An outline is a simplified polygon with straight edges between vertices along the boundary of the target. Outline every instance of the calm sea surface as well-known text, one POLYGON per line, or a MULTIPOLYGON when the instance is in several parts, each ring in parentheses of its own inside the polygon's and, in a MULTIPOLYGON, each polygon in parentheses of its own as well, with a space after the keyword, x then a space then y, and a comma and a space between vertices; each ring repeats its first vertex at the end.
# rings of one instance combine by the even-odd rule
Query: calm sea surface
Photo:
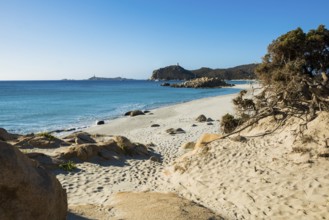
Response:
MULTIPOLYGON (((0 126, 12 132, 20 133, 24 134, 34 132, 51 131, 59 129, 76 128, 81 128, 92 125, 98 120, 109 120, 120 116, 129 110, 138 109, 145 110, 201 98, 236 93, 241 90, 232 88, 208 89, 185 89, 164 87, 160 86, 161 82, 157 82, 142 80, 134 81, 0 81, 0 126)), ((231 83, 240 84, 249 83, 245 81, 230 81, 231 83)))

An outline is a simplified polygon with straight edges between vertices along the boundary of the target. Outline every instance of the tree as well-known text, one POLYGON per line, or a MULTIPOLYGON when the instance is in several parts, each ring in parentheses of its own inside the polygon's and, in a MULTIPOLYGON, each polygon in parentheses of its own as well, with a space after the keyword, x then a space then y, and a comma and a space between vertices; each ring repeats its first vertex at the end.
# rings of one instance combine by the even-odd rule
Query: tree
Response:
POLYGON ((329 32, 324 25, 320 25, 317 29, 304 33, 300 27, 279 37, 268 46, 268 52, 264 57, 262 62, 255 71, 266 88, 265 91, 268 95, 263 98, 267 98, 266 102, 272 107, 276 106, 280 103, 282 108, 293 108, 300 111, 314 112, 318 110, 329 110, 329 92, 328 81, 329 59, 329 32))
MULTIPOLYGON (((233 100, 239 118, 227 118, 232 121, 237 120, 248 123, 241 126, 239 130, 233 131, 235 133, 255 123, 265 117, 274 116, 276 120, 282 121, 291 116, 304 116, 308 120, 313 119, 316 115, 317 111, 329 111, 329 84, 328 80, 329 66, 329 32, 323 24, 317 28, 306 33, 300 28, 290 31, 274 40, 268 47, 268 51, 263 58, 262 63, 257 66, 256 73, 263 86, 263 91, 252 99, 244 99, 245 92, 240 93, 238 97, 233 100)), ((239 126, 239 123, 225 123, 231 125, 239 126)))

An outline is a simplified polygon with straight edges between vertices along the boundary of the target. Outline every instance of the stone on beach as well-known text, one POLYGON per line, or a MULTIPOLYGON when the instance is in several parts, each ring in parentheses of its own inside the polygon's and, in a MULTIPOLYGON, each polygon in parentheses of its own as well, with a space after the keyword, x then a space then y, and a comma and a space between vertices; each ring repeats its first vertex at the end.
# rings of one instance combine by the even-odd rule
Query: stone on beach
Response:
POLYGON ((206 116, 202 114, 203 115, 199 115, 196 119, 197 122, 206 122, 207 120, 206 116))
POLYGON ((132 110, 134 111, 129 111, 124 114, 124 116, 131 116, 132 117, 140 115, 145 115, 145 113, 143 111, 139 110, 132 110))
POLYGON ((0 141, 0 206, 0 219, 49 219, 66 219, 67 211, 67 198, 66 193, 57 179, 51 174, 41 167, 39 167, 16 148, 7 143, 0 141))
POLYGON ((100 121, 98 121, 97 120, 96 125, 102 125, 106 123, 102 120, 100 121))
POLYGON ((170 128, 166 130, 166 133, 170 134, 174 134, 185 133, 185 131, 181 128, 173 129, 175 128, 170 128))

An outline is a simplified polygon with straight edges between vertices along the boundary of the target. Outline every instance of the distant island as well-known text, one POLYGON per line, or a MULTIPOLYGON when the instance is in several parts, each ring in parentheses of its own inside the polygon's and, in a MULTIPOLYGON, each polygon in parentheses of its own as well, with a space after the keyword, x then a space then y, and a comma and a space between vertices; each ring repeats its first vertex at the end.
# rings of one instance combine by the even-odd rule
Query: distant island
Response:
POLYGON ((133 80, 135 79, 131 79, 119 77, 110 78, 102 77, 98 77, 94 75, 95 76, 91 77, 88 79, 86 80, 98 80, 96 81, 104 80, 102 81, 108 80, 123 81, 129 80, 133 80))
POLYGON ((252 64, 242 65, 230 68, 224 69, 213 69, 205 67, 195 70, 187 70, 182 67, 178 64, 177 65, 173 65, 158 69, 153 71, 152 75, 149 80, 190 80, 190 79, 206 77, 213 78, 219 78, 227 80, 242 79, 255 79, 256 77, 254 71, 257 65, 258 64, 252 64))

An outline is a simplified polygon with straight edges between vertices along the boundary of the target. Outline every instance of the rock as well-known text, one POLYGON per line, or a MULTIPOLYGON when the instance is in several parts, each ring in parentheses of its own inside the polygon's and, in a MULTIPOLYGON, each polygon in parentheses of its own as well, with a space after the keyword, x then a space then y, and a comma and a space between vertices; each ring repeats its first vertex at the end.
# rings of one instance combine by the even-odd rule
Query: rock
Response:
POLYGON ((155 156, 151 156, 149 160, 155 162, 161 162, 161 159, 155 156))
POLYGON ((169 128, 171 129, 167 129, 166 132, 166 133, 170 134, 174 134, 185 133, 185 131, 184 130, 180 128, 175 129, 173 128, 169 128))
POLYGON ((239 135, 236 136, 232 137, 231 136, 231 140, 238 142, 246 142, 247 140, 247 138, 243 136, 239 135))
POLYGON ((132 111, 129 111, 125 113, 124 116, 130 116, 130 115, 132 111))
MULTIPOLYGON (((112 206, 106 209, 107 210, 111 207, 111 216, 106 217, 103 219, 114 219, 137 220, 222 220, 223 218, 212 211, 196 203, 180 197, 176 194, 172 193, 146 192, 121 192, 113 195, 112 206)), ((100 207, 93 207, 93 210, 100 210, 100 207)), ((81 213, 82 210, 86 210, 86 208, 77 211, 81 213)))
POLYGON ((196 127, 197 125, 196 124, 192 124, 192 127, 196 127))
POLYGON ((145 114, 141 111, 139 110, 135 110, 130 112, 130 116, 132 117, 140 115, 144 115, 145 114))
POLYGON ((162 83, 161 86, 170 86, 170 83, 162 83))
POLYGON ((203 115, 199 115, 196 119, 197 122, 206 122, 207 120, 206 116, 202 114, 203 115))
POLYGON ((66 219, 67 211, 67 198, 66 193, 59 182, 53 174, 49 173, 41 167, 37 167, 34 163, 16 148, 4 142, 0 142, 0 193, 1 197, 0 208, 0 219, 46 219, 51 220, 66 219))
POLYGON ((0 142, 1 140, 4 141, 9 141, 17 139, 19 135, 8 133, 7 130, 3 129, 5 128, 0 128, 0 142))
POLYGON ((183 82, 184 83, 172 84, 171 87, 178 88, 212 88, 229 87, 234 86, 234 85, 226 83, 223 79, 217 77, 213 78, 203 77, 202 78, 198 78, 183 82))
POLYGON ((149 154, 148 148, 144 145, 139 143, 132 143, 130 140, 123 136, 116 136, 106 142, 99 143, 95 144, 82 144, 75 146, 69 147, 71 148, 66 149, 58 155, 59 158, 68 159, 72 159, 77 158, 83 161, 88 161, 99 158, 99 157, 103 159, 109 160, 113 158, 125 155, 133 156, 135 155, 148 156, 149 154))
POLYGON ((209 122, 208 121, 207 125, 213 125, 213 123, 209 122))
POLYGON ((77 158, 83 161, 86 161, 92 159, 92 157, 96 156, 98 152, 98 146, 94 144, 80 144, 82 145, 74 146, 73 146, 67 149, 63 152, 60 155, 61 158, 70 159, 77 158))
POLYGON ((195 148, 198 148, 203 147, 210 142, 220 138, 222 136, 218 134, 212 134, 206 133, 202 135, 197 141, 195 145, 195 148))
POLYGON ((181 146, 181 148, 185 150, 188 149, 194 149, 195 145, 195 143, 193 142, 186 142, 188 143, 183 143, 181 146))
POLYGON ((65 161, 42 153, 34 152, 30 152, 32 153, 26 153, 25 155, 29 158, 38 162, 39 165, 47 169, 56 169, 58 168, 60 164, 64 163, 65 161))
POLYGON ((64 138, 66 141, 67 139, 67 141, 72 143, 73 142, 77 144, 96 143, 96 142, 92 137, 92 135, 86 132, 76 132, 78 133, 74 133, 69 135, 64 138))
POLYGON ((98 121, 97 120, 96 125, 102 125, 106 123, 102 120, 100 121, 98 121))
POLYGON ((215 121, 211 118, 208 118, 207 121, 208 122, 212 122, 215 121))
POLYGON ((130 155, 130 156, 137 155, 143 155, 145 156, 149 154, 149 153, 146 146, 142 144, 138 143, 133 143, 127 138, 123 136, 114 136, 113 139, 119 147, 119 148, 123 150, 124 153, 130 155))
POLYGON ((181 128, 177 128, 176 131, 176 133, 185 133, 185 131, 181 128))
POLYGON ((50 135, 42 136, 44 135, 37 135, 30 137, 26 137, 15 144, 15 146, 22 148, 58 148, 62 146, 68 146, 69 144, 62 140, 50 135))
POLYGON ((160 127, 160 125, 158 124, 152 124, 151 127, 160 127))

